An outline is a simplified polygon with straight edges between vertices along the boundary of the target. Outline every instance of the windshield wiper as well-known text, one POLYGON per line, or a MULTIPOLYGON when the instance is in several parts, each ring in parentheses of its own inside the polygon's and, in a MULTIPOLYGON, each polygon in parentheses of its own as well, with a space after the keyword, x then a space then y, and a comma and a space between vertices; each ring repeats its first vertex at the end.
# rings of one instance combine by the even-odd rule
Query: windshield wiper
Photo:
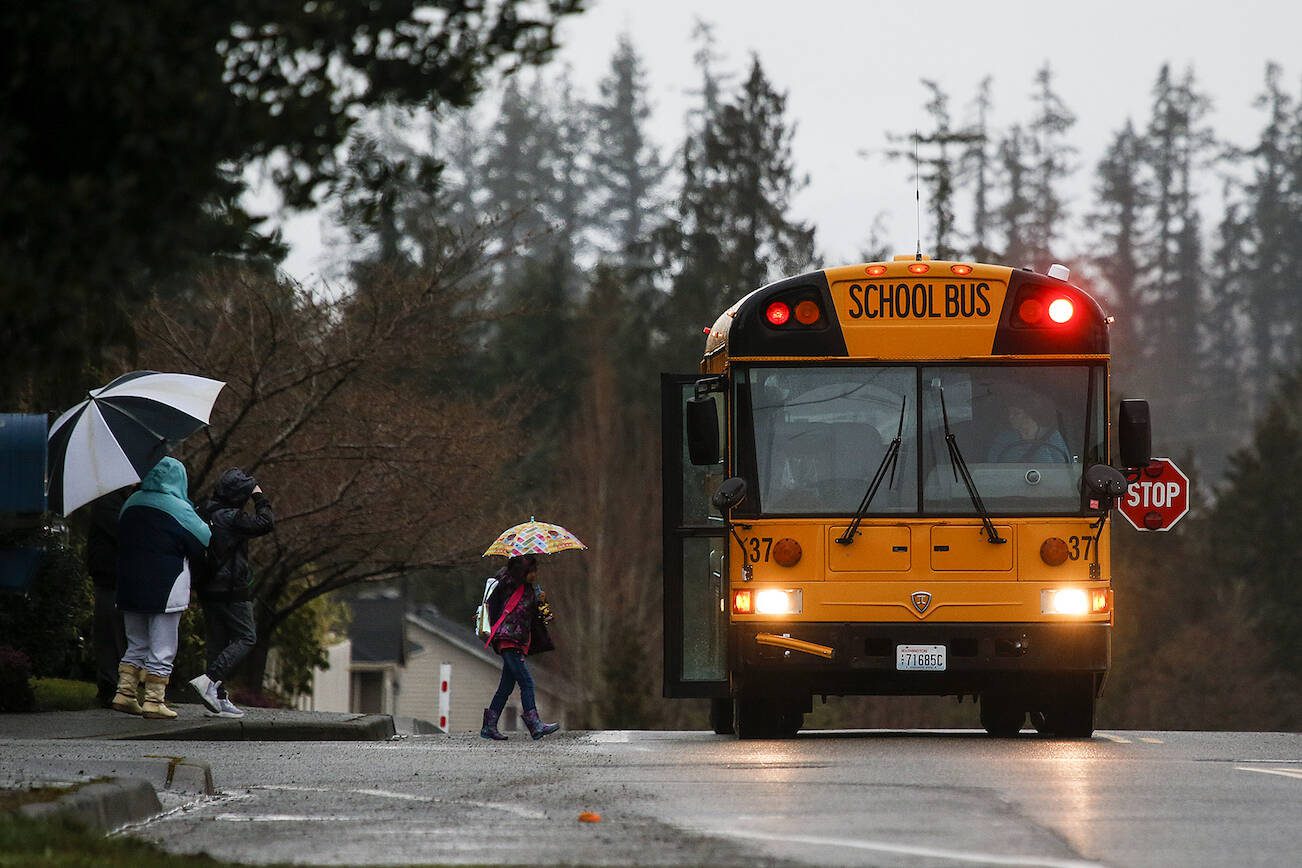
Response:
POLYGON ((896 435, 888 446, 863 498, 849 526, 842 536, 836 538, 835 542, 844 545, 852 543, 860 525, 889 467, 890 473, 890 481, 889 486, 893 487, 895 468, 902 441, 902 429, 907 401, 907 397, 902 397, 901 411, 896 435))
POLYGON ((999 535, 983 502, 949 425, 943 386, 937 385, 934 387, 939 391, 946 442, 956 481, 961 477, 974 507, 981 518, 990 544, 1003 544, 1008 541, 999 535))

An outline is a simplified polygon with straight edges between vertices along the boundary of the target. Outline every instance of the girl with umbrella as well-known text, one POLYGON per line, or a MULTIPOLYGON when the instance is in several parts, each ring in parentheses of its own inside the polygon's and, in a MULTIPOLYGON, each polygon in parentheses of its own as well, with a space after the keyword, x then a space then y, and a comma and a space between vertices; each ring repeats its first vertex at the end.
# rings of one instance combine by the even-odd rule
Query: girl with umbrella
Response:
POLYGON ((536 584, 538 565, 536 555, 528 554, 510 557, 506 565, 496 574, 497 586, 489 596, 487 606, 493 627, 487 643, 502 657, 503 665, 501 678, 496 692, 484 714, 480 737, 501 741, 508 738, 497 729, 497 723, 514 688, 518 683, 524 721, 533 739, 537 740, 558 730, 559 724, 542 722, 536 705, 533 679, 524 657, 555 649, 546 627, 546 608, 536 584))
POLYGON ((484 556, 507 556, 507 565, 494 576, 495 585, 484 601, 491 626, 485 645, 493 647, 503 658, 503 670, 497 691, 484 714, 480 737, 497 740, 506 740, 496 725, 514 687, 519 684, 524 721, 535 741, 558 730, 560 725, 542 723, 536 708, 533 680, 524 657, 555 649, 545 625, 551 620, 550 609, 537 583, 538 554, 552 554, 566 550, 580 550, 588 548, 565 528, 532 519, 528 522, 509 528, 485 551, 484 556))
POLYGON ((139 490, 128 498, 121 511, 118 528, 118 575, 117 606, 122 609, 128 648, 119 665, 119 684, 112 705, 117 710, 156 719, 172 719, 178 715, 163 703, 176 652, 180 619, 189 602, 192 570, 203 564, 212 532, 187 498, 188 480, 184 464, 172 457, 163 457, 142 479, 139 490), (144 703, 137 702, 137 684, 144 680, 144 703))

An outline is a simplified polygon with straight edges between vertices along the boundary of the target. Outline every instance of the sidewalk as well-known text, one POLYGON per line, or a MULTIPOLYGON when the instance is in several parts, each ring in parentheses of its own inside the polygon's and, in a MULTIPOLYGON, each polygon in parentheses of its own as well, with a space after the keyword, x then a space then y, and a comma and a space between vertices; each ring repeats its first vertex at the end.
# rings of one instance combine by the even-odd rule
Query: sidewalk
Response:
POLYGON ((207 718, 200 704, 171 704, 181 716, 172 721, 150 720, 106 709, 22 714, 0 714, 0 739, 178 740, 193 741, 382 741, 395 736, 394 720, 389 715, 375 715, 248 708, 243 719, 207 718))
MULTIPOLYGON (((105 709, 0 715, 0 789, 48 784, 73 787, 56 800, 19 807, 18 812, 31 816, 60 814, 72 817, 90 827, 106 831, 151 817, 162 809, 217 793, 210 766, 203 759, 149 754, 127 757, 97 758, 71 753, 67 755, 49 755, 50 748, 37 748, 39 760, 15 755, 25 753, 14 742, 45 740, 88 741, 386 741, 395 735, 394 719, 387 715, 316 712, 250 708, 242 719, 206 718, 201 704, 170 704, 180 715, 175 721, 150 720, 105 709), (1 746, 6 740, 12 744, 8 751, 1 746)), ((409 721, 410 731, 421 731, 415 727, 425 721, 409 721)))

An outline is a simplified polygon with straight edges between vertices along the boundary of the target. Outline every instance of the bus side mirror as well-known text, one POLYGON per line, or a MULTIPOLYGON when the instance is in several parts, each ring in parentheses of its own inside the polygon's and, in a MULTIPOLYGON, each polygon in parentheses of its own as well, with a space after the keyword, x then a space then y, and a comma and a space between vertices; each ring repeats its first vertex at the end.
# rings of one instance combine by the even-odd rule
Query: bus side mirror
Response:
POLYGON ((1126 468, 1143 468, 1151 461, 1151 438, 1149 406, 1147 400, 1127 399, 1120 402, 1119 426, 1119 450, 1121 465, 1126 468))
POLYGON ((692 464, 697 466, 717 464, 721 459, 720 450, 718 417, 715 398, 707 396, 699 396, 688 399, 686 403, 686 429, 689 458, 692 464))
POLYGON ((726 514, 729 510, 743 502, 747 493, 747 485, 745 480, 739 477, 733 477, 723 481, 711 497, 711 503, 722 514, 726 514))
POLYGON ((1128 484, 1123 474, 1113 467, 1102 464, 1095 464, 1087 469, 1084 476, 1085 486, 1090 495, 1101 502, 1104 508, 1110 508, 1117 498, 1125 494, 1128 484))

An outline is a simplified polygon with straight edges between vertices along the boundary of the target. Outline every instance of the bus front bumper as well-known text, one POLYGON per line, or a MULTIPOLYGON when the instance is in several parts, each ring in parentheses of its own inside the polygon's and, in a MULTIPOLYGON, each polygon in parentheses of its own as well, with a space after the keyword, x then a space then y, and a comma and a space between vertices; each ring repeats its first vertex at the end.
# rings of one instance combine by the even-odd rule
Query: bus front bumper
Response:
POLYGON ((1031 688, 1051 683, 1065 674, 1091 674, 1099 690, 1110 663, 1111 625, 1104 623, 800 623, 748 622, 732 624, 733 669, 749 683, 788 679, 809 692, 835 695, 890 694, 912 695, 978 693, 992 689, 1031 688), (899 646, 943 646, 944 670, 901 670, 897 656, 899 646), (761 637, 762 633, 830 649, 832 654, 810 653, 761 637))

